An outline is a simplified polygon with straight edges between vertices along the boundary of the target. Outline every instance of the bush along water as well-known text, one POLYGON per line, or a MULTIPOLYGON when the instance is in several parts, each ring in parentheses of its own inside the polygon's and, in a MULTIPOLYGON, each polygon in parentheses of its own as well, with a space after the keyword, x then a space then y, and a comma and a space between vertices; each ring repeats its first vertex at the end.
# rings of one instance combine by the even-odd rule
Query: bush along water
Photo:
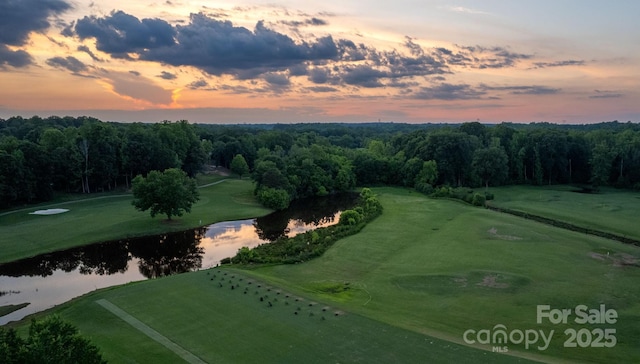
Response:
POLYGON ((260 264, 289 264, 303 262, 322 255, 333 243, 342 238, 359 232, 364 226, 382 213, 382 206, 373 192, 367 188, 363 188, 356 204, 353 208, 342 212, 338 224, 313 230, 291 237, 282 237, 273 242, 260 245, 252 249, 242 247, 234 257, 223 259, 221 264, 249 264, 253 263, 260 264))

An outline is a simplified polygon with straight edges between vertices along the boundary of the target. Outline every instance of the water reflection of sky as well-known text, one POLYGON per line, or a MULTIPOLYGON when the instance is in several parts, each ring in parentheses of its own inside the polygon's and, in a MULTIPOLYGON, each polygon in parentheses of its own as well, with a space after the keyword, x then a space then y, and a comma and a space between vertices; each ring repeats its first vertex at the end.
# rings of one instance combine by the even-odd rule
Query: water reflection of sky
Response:
MULTIPOLYGON (((241 247, 253 247, 270 241, 259 238, 257 220, 245 220, 221 222, 208 226, 202 235, 195 234, 195 240, 186 249, 183 242, 177 243, 176 257, 165 251, 172 248, 148 247, 152 253, 145 252, 140 258, 126 252, 118 253, 113 244, 93 247, 93 256, 103 248, 105 257, 115 250, 122 265, 122 259, 128 259, 126 270, 110 274, 96 274, 91 265, 80 258, 80 265, 68 272, 59 269, 67 261, 49 257, 25 263, 25 273, 19 273, 20 263, 13 265, 10 275, 0 275, 0 292, 9 292, 0 297, 0 306, 13 305, 29 302, 27 307, 0 318, 0 325, 23 318, 27 315, 44 310, 68 301, 73 298, 98 289, 130 282, 148 279, 149 271, 160 272, 171 269, 171 265, 182 259, 188 261, 182 265, 178 264, 180 269, 192 270, 205 269, 216 266, 224 258, 234 256, 241 247), (50 275, 43 276, 39 267, 54 266, 53 271, 43 270, 50 275), (81 273, 80 269, 84 266, 90 273, 81 273), (156 250, 163 256, 154 256, 156 250), (184 258, 179 255, 186 254, 189 256, 184 258), (146 276, 141 272, 147 272, 146 276)), ((313 223, 307 224, 299 220, 289 220, 284 231, 279 232, 291 237, 308 230, 333 224, 339 220, 339 212, 328 216, 317 224, 313 223)), ((75 256, 87 257, 81 253, 74 252, 75 256)), ((0 271, 9 265, 0 265, 0 271)), ((69 264, 79 264, 71 259, 69 264)), ((156 241, 150 244, 165 244, 156 241)), ((186 238, 181 235, 177 240, 186 238)), ((141 250, 139 243, 136 249, 141 250)))

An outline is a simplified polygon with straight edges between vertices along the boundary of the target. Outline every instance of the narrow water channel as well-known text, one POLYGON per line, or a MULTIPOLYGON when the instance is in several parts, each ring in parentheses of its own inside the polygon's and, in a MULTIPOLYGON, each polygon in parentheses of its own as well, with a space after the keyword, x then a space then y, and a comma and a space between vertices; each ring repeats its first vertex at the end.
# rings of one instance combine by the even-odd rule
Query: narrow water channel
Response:
POLYGON ((97 289, 148 279, 214 267, 224 258, 234 256, 240 247, 254 247, 260 244, 269 243, 282 236, 292 237, 302 232, 337 223, 341 211, 352 206, 355 200, 355 195, 336 196, 299 201, 286 210, 255 219, 222 222, 191 230, 154 236, 107 242, 52 253, 0 265, 0 306, 29 303, 29 305, 8 315, 0 317, 0 325, 23 318, 27 315, 45 310, 97 289))

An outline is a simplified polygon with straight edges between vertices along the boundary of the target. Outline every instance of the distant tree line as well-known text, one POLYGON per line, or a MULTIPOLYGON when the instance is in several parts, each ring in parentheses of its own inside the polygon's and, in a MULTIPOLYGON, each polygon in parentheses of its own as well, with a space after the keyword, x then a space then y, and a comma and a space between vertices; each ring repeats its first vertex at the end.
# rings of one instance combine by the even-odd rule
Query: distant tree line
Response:
POLYGON ((51 118, 43 119, 36 117, 30 119, 14 118, 0 121, 0 207, 50 200, 56 191, 86 193, 108 191, 120 187, 128 188, 133 178, 138 175, 145 175, 151 171, 172 168, 180 168, 190 176, 194 176, 208 160, 211 146, 197 135, 196 128, 185 121, 142 124, 107 123, 91 118, 51 118))
POLYGON ((230 168, 243 174, 248 170, 256 185, 255 192, 260 201, 271 208, 285 208, 291 200, 312 196, 321 196, 351 189, 357 185, 401 185, 427 191, 436 186, 486 187, 507 184, 578 184, 595 190, 604 185, 640 189, 640 124, 613 122, 572 126, 543 123, 488 125, 472 122, 455 125, 374 123, 364 124, 321 124, 222 125, 192 124, 184 121, 151 124, 102 122, 92 117, 14 118, 0 121, 0 207, 49 200, 55 191, 89 193, 129 187, 132 179, 139 174, 145 176, 151 171, 179 168, 192 177, 208 164, 230 168))

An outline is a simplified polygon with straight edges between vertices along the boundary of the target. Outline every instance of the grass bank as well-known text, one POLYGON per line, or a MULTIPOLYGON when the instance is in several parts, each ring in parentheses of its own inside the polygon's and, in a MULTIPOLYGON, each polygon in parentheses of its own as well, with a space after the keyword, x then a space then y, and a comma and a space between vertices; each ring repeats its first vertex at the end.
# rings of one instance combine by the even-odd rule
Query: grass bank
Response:
POLYGON ((640 192, 604 188, 598 193, 580 193, 580 188, 564 185, 554 185, 552 186, 506 186, 491 188, 490 192, 494 193, 495 199, 488 202, 493 206, 519 211, 569 223, 581 227, 618 235, 640 241, 640 230, 633 222, 637 220, 640 209, 640 192))
POLYGON ((243 272, 227 268, 220 268, 173 276, 93 293, 57 308, 56 312, 79 328, 83 335, 99 346, 105 359, 114 363, 171 363, 182 362, 175 353, 97 303, 106 300, 195 356, 208 363, 325 363, 329 362, 398 363, 428 362, 432 363, 477 362, 509 363, 526 361, 458 345, 374 320, 320 301, 309 295, 298 295, 282 287, 251 278, 243 272))
POLYGON ((640 358, 640 349, 636 344, 640 338, 640 289, 638 285, 640 248, 613 241, 561 229, 507 215, 444 200, 434 200, 403 190, 386 188, 375 190, 385 210, 383 214, 359 233, 339 241, 322 257, 301 265, 262 267, 251 271, 259 277, 321 297, 349 311, 410 330, 462 342, 465 330, 491 329, 500 323, 510 330, 540 329, 555 332, 550 346, 543 351, 509 343, 509 351, 542 356, 547 360, 575 360, 583 362, 637 362, 640 358), (558 325, 536 323, 537 305, 550 305, 554 308, 572 309, 581 304, 597 309, 601 303, 618 311, 619 319, 613 327, 618 331, 616 348, 563 348, 566 328, 586 328, 576 324, 558 325), (345 292, 338 289, 341 282, 349 282, 351 289, 345 292))
POLYGON ((193 205, 191 213, 174 219, 170 222, 164 221, 162 215, 152 219, 148 212, 138 212, 131 204, 132 196, 128 194, 109 195, 71 201, 66 200, 51 204, 33 206, 0 216, 0 263, 12 261, 45 253, 93 243, 130 237, 156 234, 169 231, 180 231, 220 221, 242 219, 264 215, 270 212, 256 202, 252 194, 253 185, 249 180, 229 179, 220 182, 220 178, 210 178, 200 177, 199 184, 209 186, 199 189, 201 199, 193 205), (32 215, 28 213, 42 208, 66 208, 68 212, 55 215, 32 215))
POLYGON ((600 363, 640 361, 640 303, 639 270, 640 248, 450 201, 429 199, 417 193, 395 188, 373 189, 384 208, 384 213, 358 233, 338 241, 321 257, 302 264, 267 266, 225 267, 136 283, 92 293, 52 310, 71 322, 102 349, 107 359, 114 362, 176 362, 175 354, 96 303, 99 299, 107 300, 193 354, 208 362, 465 362, 512 362, 522 360, 517 357, 491 353, 491 345, 461 346, 466 330, 491 330, 500 324, 508 330, 542 330, 553 337, 548 348, 539 350, 540 341, 528 348, 519 343, 506 343, 509 353, 550 362, 574 361, 600 363), (578 325, 571 318, 567 324, 536 323, 537 305, 549 305, 553 308, 573 310, 578 304, 597 309, 601 304, 618 312, 616 324, 578 325), (615 328, 616 345, 611 348, 565 348, 566 329, 597 329, 615 328))

